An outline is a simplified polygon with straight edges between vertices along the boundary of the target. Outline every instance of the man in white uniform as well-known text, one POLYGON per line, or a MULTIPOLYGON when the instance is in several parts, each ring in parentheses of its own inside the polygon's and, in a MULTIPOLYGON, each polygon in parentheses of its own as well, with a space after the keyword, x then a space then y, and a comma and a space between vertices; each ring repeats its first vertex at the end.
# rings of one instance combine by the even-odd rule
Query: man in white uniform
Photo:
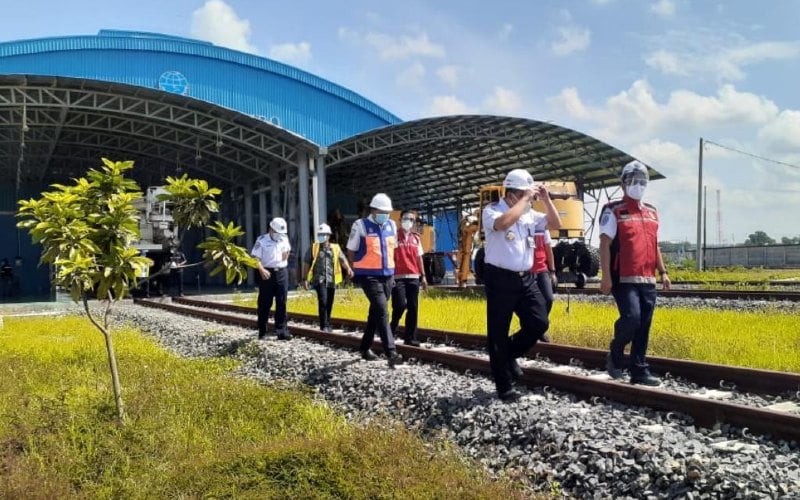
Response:
POLYGON ((291 248, 287 235, 287 225, 285 220, 279 216, 270 221, 268 233, 263 235, 258 238, 251 252, 252 256, 258 259, 258 269, 257 278, 259 289, 257 303, 258 321, 258 338, 263 339, 266 335, 270 311, 274 299, 276 305, 275 320, 275 331, 279 340, 289 340, 291 336, 288 331, 286 320, 286 305, 288 294, 288 259, 291 248))

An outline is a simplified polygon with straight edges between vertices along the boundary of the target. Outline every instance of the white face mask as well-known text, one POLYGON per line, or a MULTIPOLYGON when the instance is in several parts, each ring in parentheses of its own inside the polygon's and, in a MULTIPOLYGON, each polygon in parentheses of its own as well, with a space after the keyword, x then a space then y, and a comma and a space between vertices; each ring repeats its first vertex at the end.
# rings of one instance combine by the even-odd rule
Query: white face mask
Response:
POLYGON ((634 184, 627 187, 627 195, 631 198, 635 200, 641 200, 645 192, 647 185, 634 184))
POLYGON ((278 242, 282 241, 285 237, 285 235, 280 234, 276 233, 272 233, 270 237, 274 240, 272 241, 278 242))
POLYGON ((412 229, 413 225, 413 221, 407 221, 405 220, 401 222, 401 226, 405 231, 409 231, 412 229))
POLYGON ((379 225, 382 225, 387 222, 389 218, 389 214, 381 213, 377 213, 379 214, 375 214, 374 218, 375 222, 379 225))

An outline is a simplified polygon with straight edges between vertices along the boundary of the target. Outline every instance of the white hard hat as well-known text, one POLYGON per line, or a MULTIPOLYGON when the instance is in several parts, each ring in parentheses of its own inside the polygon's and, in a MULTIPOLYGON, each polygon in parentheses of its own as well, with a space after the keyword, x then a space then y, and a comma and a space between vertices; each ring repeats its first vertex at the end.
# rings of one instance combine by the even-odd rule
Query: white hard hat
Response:
POLYGON ((324 223, 322 223, 321 225, 320 223, 318 230, 317 229, 317 234, 322 234, 331 235, 332 231, 329 225, 324 223))
POLYGON ((534 187, 534 180, 531 174, 527 171, 523 169, 514 169, 507 174, 503 182, 503 187, 509 189, 518 189, 522 190, 534 187))
POLYGON ((370 203, 370 208, 371 208, 383 211, 390 212, 393 210, 391 200, 385 193, 377 193, 372 199, 370 203))
POLYGON ((285 220, 281 217, 274 217, 270 223, 270 228, 274 231, 279 234, 287 234, 287 224, 285 220))
POLYGON ((637 160, 634 160, 625 165, 621 173, 621 179, 624 179, 629 176, 639 173, 649 180, 649 175, 647 167, 642 163, 637 160))

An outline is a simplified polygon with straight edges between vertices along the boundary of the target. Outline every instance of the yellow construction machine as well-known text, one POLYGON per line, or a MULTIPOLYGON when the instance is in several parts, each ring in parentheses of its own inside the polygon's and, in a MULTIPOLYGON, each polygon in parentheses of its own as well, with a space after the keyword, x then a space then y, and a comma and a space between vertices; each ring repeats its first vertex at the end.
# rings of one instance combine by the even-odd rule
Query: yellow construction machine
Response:
MULTIPOLYGON (((583 227, 584 215, 584 207, 574 182, 552 181, 544 183, 557 210, 561 221, 561 229, 549 231, 553 242, 557 242, 553 248, 556 271, 560 283, 573 283, 579 288, 583 288, 588 278, 596 276, 599 271, 599 254, 597 249, 591 248, 585 240, 583 227)), ((500 200, 505 195, 505 189, 500 185, 482 186, 479 191, 479 205, 477 210, 463 217, 459 226, 459 243, 456 261, 458 286, 465 286, 472 270, 471 261, 481 262, 485 237, 482 225, 482 211, 486 205, 500 200)), ((533 208, 538 211, 545 212, 544 204, 541 200, 533 201, 533 208)), ((476 284, 480 284, 480 278, 475 275, 476 284)))

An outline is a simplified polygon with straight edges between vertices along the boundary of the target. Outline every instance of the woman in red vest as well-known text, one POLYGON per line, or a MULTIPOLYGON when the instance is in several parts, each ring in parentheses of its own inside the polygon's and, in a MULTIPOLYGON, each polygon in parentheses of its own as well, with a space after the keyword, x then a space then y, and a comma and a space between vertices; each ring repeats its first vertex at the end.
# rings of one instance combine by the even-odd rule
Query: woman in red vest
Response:
POLYGON ((418 299, 420 286, 424 290, 427 286, 422 257, 424 252, 419 235, 413 230, 417 220, 417 213, 412 210, 404 210, 401 214, 401 227, 398 231, 397 246, 394 251, 395 271, 395 285, 392 291, 392 310, 391 329, 396 339, 400 320, 407 310, 404 335, 404 341, 405 345, 419 346, 421 342, 417 341, 418 299))

